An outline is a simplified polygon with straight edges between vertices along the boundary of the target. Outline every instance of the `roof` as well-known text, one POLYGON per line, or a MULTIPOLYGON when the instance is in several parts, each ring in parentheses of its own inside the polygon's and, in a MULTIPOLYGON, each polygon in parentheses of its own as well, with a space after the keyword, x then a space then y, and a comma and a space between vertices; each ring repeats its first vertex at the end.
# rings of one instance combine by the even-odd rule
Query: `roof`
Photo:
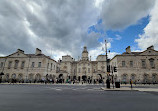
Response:
MULTIPOLYGON (((49 56, 47 56, 43 54, 37 54, 39 55, 33 54, 26 54, 22 53, 25 55, 32 58, 35 57, 44 57, 54 61, 55 63, 56 61, 49 56)), ((6 58, 16 53, 18 52, 16 52, 14 53, 13 53, 7 56, 6 56, 2 58, 6 58)))
POLYGON ((120 55, 138 55, 143 52, 135 52, 127 53, 129 52, 125 52, 120 55))
POLYGON ((27 55, 29 57, 45 57, 52 60, 56 62, 56 61, 49 56, 47 56, 43 54, 37 54, 39 55, 33 54, 24 54, 27 55))

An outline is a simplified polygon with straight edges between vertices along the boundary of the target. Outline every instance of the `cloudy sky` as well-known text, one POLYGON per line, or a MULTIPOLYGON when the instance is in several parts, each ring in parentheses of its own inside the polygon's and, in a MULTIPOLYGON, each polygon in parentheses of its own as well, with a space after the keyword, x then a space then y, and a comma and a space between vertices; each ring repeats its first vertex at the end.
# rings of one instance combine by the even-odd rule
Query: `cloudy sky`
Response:
POLYGON ((34 53, 36 48, 40 48, 43 52, 45 54, 57 60, 63 55, 70 55, 77 59, 81 54, 83 46, 87 46, 89 52, 89 56, 92 56, 92 59, 95 60, 96 56, 100 54, 104 54, 104 40, 106 39, 108 42, 108 48, 111 52, 110 51, 109 58, 116 54, 124 52, 126 47, 130 45, 133 52, 134 51, 140 51, 145 49, 152 44, 158 51, 158 12, 157 14, 158 6, 158 0, 0 0, 0 55, 3 56, 10 54, 14 52, 19 48, 25 51, 25 53, 34 53))

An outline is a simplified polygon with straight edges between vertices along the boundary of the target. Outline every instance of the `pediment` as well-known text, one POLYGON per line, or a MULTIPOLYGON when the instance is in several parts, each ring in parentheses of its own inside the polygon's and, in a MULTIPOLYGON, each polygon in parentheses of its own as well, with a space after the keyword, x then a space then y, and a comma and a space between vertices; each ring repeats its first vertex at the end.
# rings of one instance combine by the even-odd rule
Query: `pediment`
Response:
POLYGON ((7 56, 8 57, 29 57, 27 55, 21 52, 16 52, 14 53, 7 56))
POLYGON ((142 55, 158 55, 158 51, 152 49, 148 49, 146 50, 139 54, 142 55))

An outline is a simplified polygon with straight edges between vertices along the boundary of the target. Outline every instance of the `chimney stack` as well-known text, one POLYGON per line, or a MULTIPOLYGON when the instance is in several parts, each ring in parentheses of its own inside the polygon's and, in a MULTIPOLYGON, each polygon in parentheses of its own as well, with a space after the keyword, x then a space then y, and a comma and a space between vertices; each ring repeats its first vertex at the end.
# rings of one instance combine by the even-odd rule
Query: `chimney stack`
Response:
POLYGON ((131 50, 129 45, 126 49, 127 54, 128 53, 131 53, 131 50))
POLYGON ((154 51, 154 46, 152 44, 151 46, 146 49, 148 50, 149 49, 153 49, 154 51))
POLYGON ((42 53, 42 51, 40 49, 36 48, 36 52, 35 55, 43 54, 42 53))
POLYGON ((24 53, 24 51, 20 49, 17 49, 17 52, 24 53))

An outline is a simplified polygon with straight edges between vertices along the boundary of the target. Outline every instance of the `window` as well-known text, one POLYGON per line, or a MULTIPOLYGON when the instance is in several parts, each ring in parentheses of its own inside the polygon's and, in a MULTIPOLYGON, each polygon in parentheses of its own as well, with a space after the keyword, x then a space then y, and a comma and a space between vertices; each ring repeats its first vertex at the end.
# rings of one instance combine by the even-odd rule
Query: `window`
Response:
POLYGON ((130 67, 133 67, 133 61, 130 61, 130 67))
POLYGON ((52 66, 53 64, 51 62, 51 69, 52 71, 52 66))
POLYGON ((22 61, 21 66, 22 70, 24 68, 25 62, 26 61, 22 61))
POLYGON ((149 59, 151 68, 155 68, 154 61, 154 59, 149 59))
POLYGON ((90 73, 90 68, 88 68, 88 73, 90 73))
POLYGON ((3 66, 3 62, 1 62, 0 68, 4 67, 3 66))
POLYGON ((16 79, 16 74, 12 74, 11 77, 12 79, 16 79))
POLYGON ((145 60, 142 60, 142 67, 145 68, 146 67, 146 63, 145 60))
POLYGON ((15 63, 14 68, 17 69, 18 67, 18 65, 19 61, 17 60, 15 60, 15 63))
POLYGON ((55 69, 55 64, 54 66, 54 71, 55 69))
POLYGON ((78 68, 78 72, 80 73, 80 68, 78 68))
POLYGON ((47 65, 47 68, 49 68, 49 62, 47 65))
POLYGON ((125 82, 126 82, 127 76, 125 73, 122 78, 122 81, 125 82))
POLYGON ((35 62, 32 62, 31 68, 32 67, 33 68, 35 64, 35 62))
POLYGON ((152 74, 152 82, 155 83, 156 81, 156 74, 152 74))
POLYGON ((41 62, 39 62, 38 65, 38 67, 41 67, 41 62))
POLYGON ((131 76, 131 80, 135 80, 135 75, 133 73, 131 76))
POLYGON ((122 67, 125 67, 125 61, 122 61, 122 67))
POLYGON ((9 61, 8 65, 8 69, 10 69, 12 64, 12 61, 9 61))

